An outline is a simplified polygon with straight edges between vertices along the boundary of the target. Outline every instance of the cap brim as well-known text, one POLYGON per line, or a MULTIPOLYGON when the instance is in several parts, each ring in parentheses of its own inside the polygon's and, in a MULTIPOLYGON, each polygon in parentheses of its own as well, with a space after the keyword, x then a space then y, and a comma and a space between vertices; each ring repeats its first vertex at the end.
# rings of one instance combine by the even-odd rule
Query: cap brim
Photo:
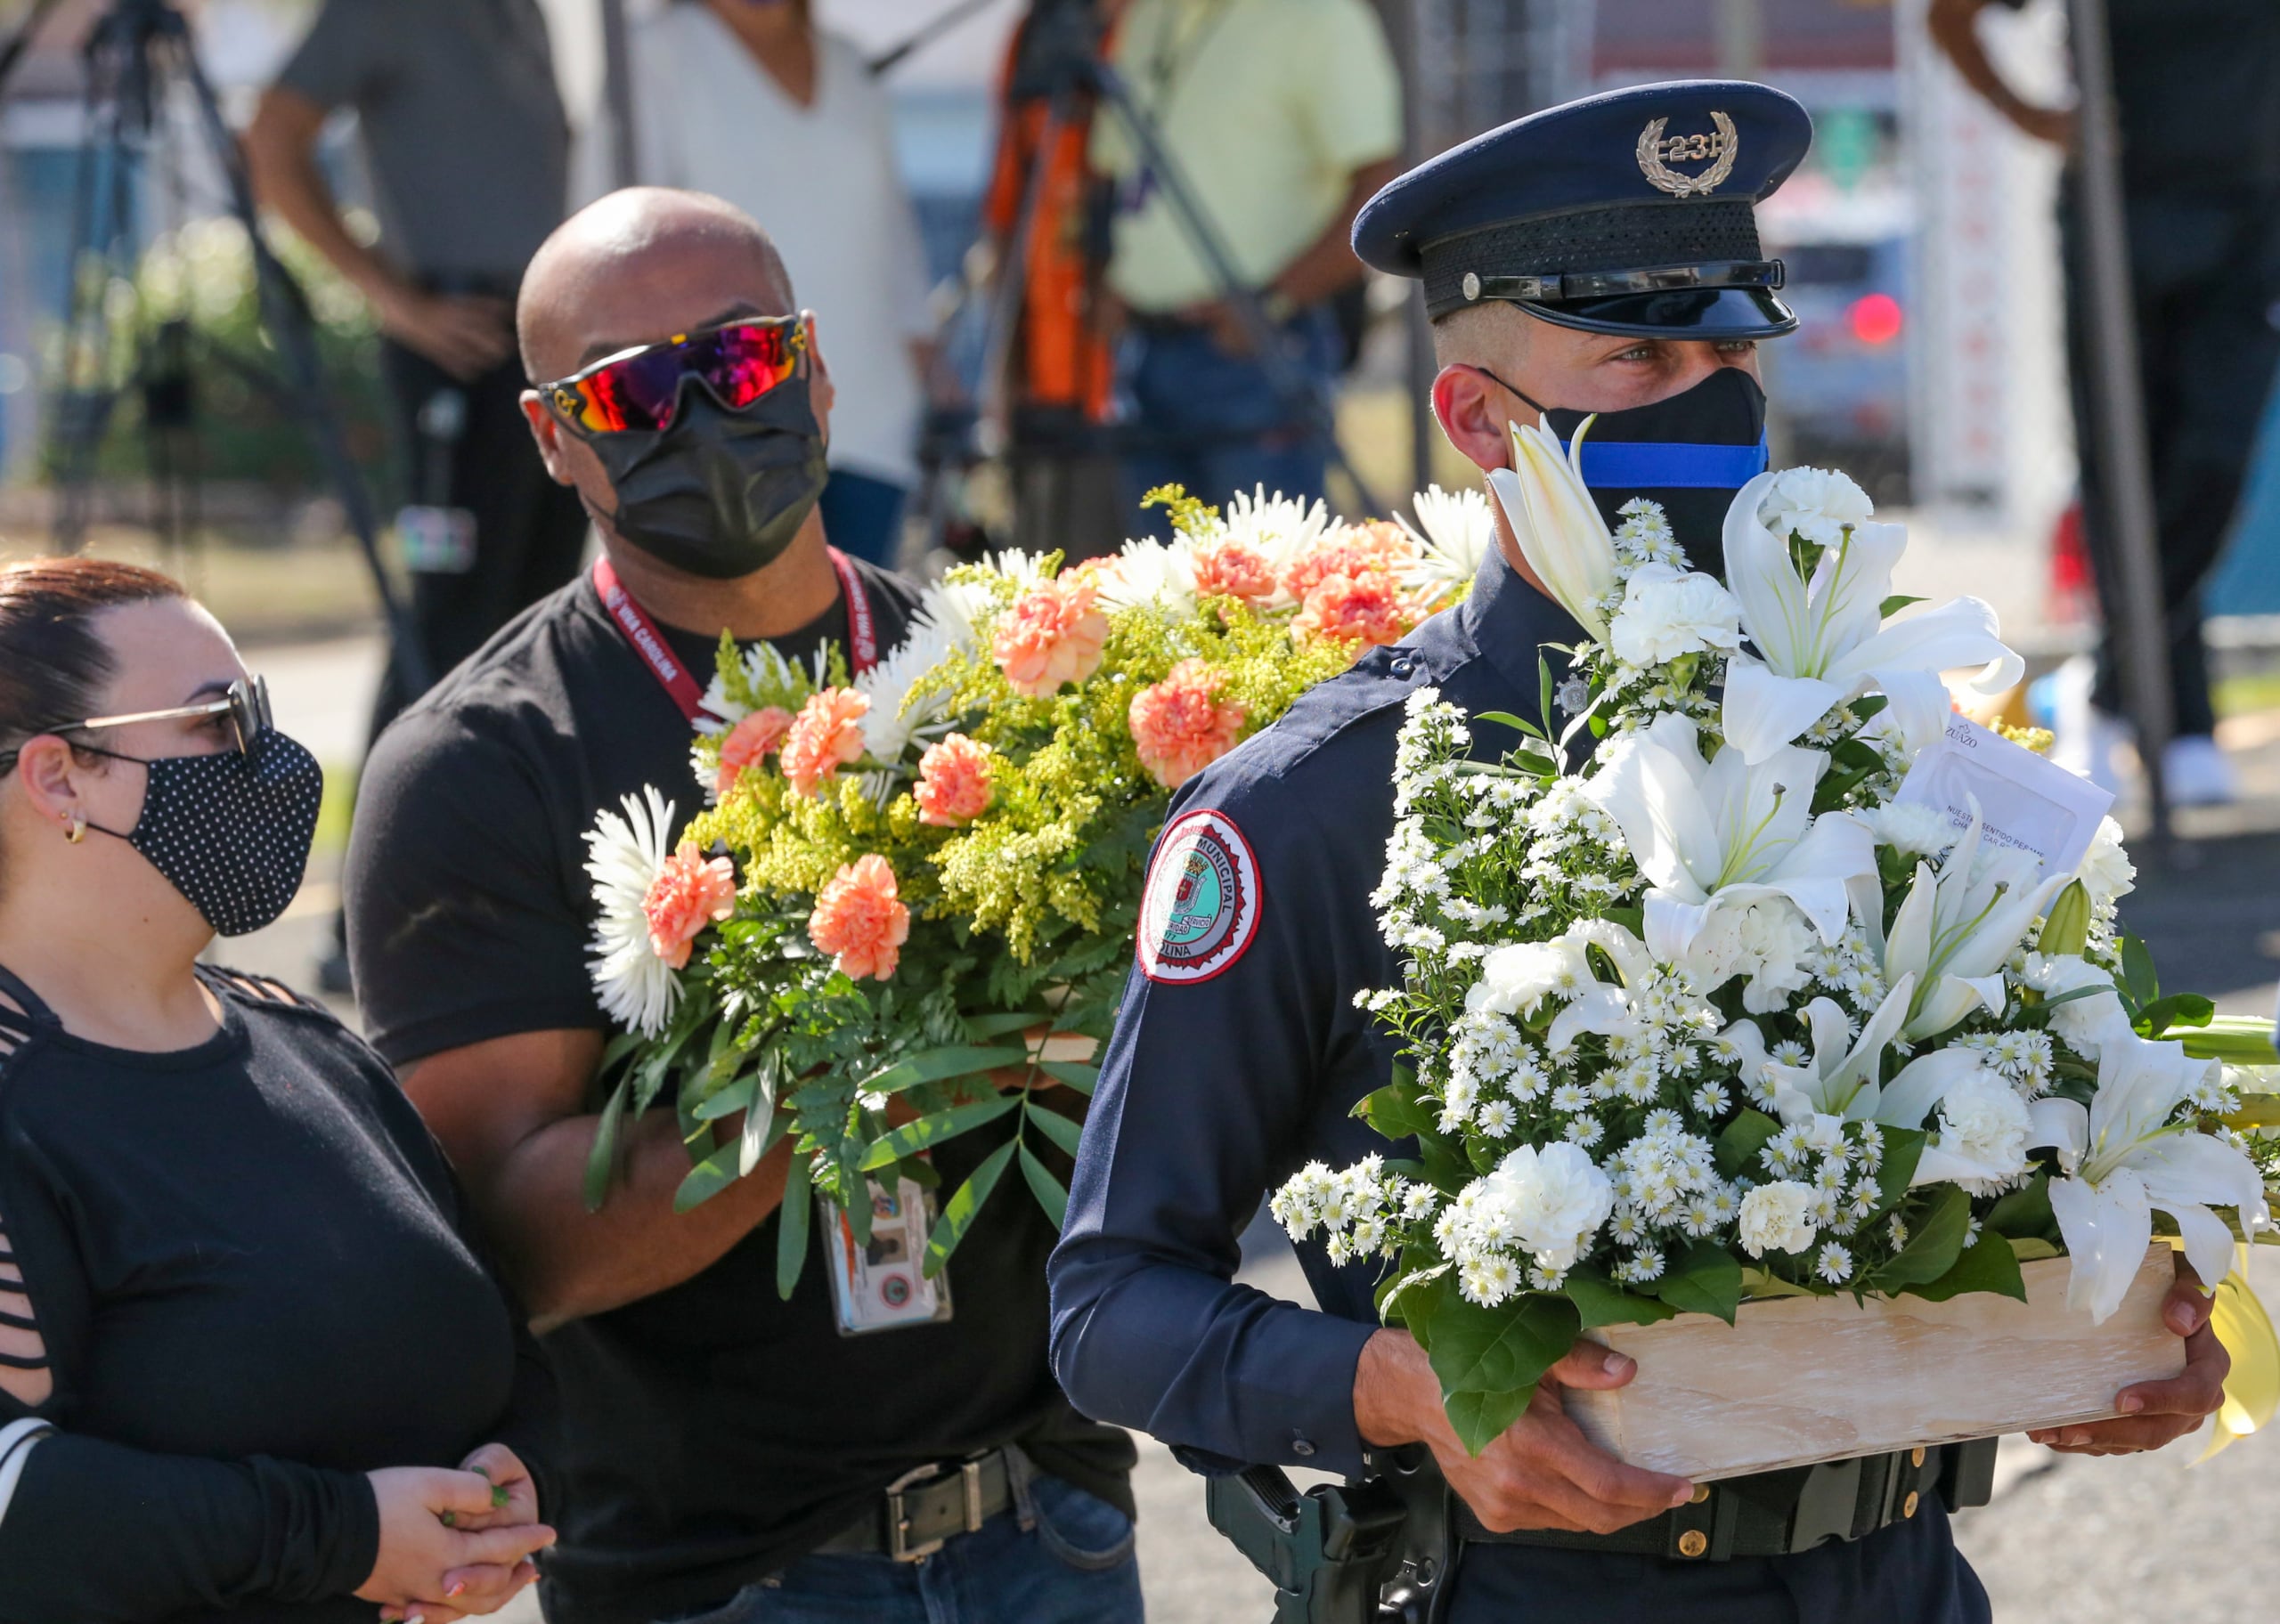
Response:
POLYGON ((1520 306, 1535 316, 1559 326, 1614 335, 1701 341, 1772 337, 1787 334, 1798 326, 1797 317, 1771 292, 1758 288, 1697 288, 1643 294, 1626 294, 1556 305, 1529 303, 1520 306))

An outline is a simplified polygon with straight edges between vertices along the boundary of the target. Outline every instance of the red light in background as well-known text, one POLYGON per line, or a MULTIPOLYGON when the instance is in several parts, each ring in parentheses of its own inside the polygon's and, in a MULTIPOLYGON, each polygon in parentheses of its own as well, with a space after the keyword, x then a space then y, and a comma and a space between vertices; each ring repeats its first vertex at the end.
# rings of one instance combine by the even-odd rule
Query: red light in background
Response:
POLYGON ((1848 309, 1848 321, 1854 337, 1866 345, 1879 345, 1896 340, 1902 329, 1903 315, 1898 301, 1885 293, 1871 293, 1858 298, 1848 309))

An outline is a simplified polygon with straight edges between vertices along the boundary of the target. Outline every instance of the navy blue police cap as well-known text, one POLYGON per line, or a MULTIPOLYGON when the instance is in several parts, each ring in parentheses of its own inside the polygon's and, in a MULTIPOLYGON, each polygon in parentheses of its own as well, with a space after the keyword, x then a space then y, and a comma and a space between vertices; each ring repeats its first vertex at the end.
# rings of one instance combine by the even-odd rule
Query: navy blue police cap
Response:
POLYGON ((1507 300, 1559 325, 1610 334, 1712 340, 1778 336, 1794 329, 1797 319, 1778 296, 1783 267, 1761 251, 1754 206, 1785 182, 1811 146, 1812 120, 1797 100, 1765 85, 1740 81, 1683 81, 1627 88, 1563 104, 1508 124, 1431 158, 1387 184, 1359 212, 1352 244, 1362 261, 1386 272, 1423 280, 1428 314, 1434 319, 1487 300, 1507 300))

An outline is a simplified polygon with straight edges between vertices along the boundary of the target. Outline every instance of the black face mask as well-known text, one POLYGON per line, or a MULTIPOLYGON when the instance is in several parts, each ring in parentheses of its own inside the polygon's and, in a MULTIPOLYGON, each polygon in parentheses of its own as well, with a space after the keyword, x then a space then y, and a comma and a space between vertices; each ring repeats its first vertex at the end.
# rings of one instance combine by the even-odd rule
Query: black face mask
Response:
MULTIPOLYGON (((1722 526, 1736 491, 1769 465, 1765 443, 1766 396, 1755 378, 1738 368, 1723 367, 1681 394, 1636 408, 1597 414, 1582 450, 1582 473, 1600 511, 1611 528, 1621 524, 1621 507, 1638 497, 1661 505, 1692 568, 1723 578, 1722 526)), ((1588 412, 1538 406, 1547 427, 1564 443, 1570 442, 1588 412)), ((1538 405, 1507 383, 1504 386, 1532 405, 1538 405)))
POLYGON ((596 515, 623 539, 686 574, 717 580, 741 578, 768 566, 788 547, 818 499, 827 477, 825 439, 814 417, 807 375, 792 377, 740 412, 721 408, 701 384, 686 380, 673 422, 665 431, 630 431, 598 435, 590 442, 610 480, 618 502, 615 514, 596 515))
POLYGON ((231 938, 265 928, 280 917, 300 889, 316 825, 323 787, 322 767, 305 748, 272 727, 256 735, 250 751, 145 759, 80 746, 95 753, 143 763, 149 775, 143 806, 134 829, 124 833, 91 824, 89 827, 128 842, 167 878, 219 934, 231 938))

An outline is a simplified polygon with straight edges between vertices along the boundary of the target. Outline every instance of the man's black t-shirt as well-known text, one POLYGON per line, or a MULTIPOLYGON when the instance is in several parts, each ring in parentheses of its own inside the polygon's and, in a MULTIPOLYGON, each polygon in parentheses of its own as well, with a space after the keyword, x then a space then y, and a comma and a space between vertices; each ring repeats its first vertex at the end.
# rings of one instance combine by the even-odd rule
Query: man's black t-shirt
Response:
MULTIPOLYGON (((784 1565, 852 1522, 887 1483, 915 1467, 1017 1441, 1041 1466, 1128 1509, 1129 1440, 1076 1416, 1048 1368, 1046 1260, 1055 1238, 1051 1223, 1016 1190, 989 1202, 949 1267, 954 1316, 949 1322, 845 1338, 836 1333, 825 1271, 812 1257, 788 1303, 775 1287, 776 1218, 688 1282, 620 1310, 567 1324, 546 1338, 562 1384, 564 1505, 547 1510, 563 1537, 548 1561, 547 1613, 555 1624, 640 1624, 721 1599, 784 1565)), ((368 762, 348 865, 347 903, 354 978, 371 1042, 398 1068, 440 1052, 520 1032, 606 1027, 586 967, 593 919, 584 836, 598 810, 652 784, 674 803, 677 828, 701 807, 685 718, 582 578, 525 613, 388 729, 368 762)), ((886 650, 901 640, 916 597, 909 583, 857 563, 886 650)), ((848 635, 845 603, 775 646, 801 660, 848 635)), ((664 628, 675 652, 700 678, 712 670, 712 639, 664 628)), ((955 1188, 981 1155, 954 1141, 937 1154, 947 1188, 955 1188)))

